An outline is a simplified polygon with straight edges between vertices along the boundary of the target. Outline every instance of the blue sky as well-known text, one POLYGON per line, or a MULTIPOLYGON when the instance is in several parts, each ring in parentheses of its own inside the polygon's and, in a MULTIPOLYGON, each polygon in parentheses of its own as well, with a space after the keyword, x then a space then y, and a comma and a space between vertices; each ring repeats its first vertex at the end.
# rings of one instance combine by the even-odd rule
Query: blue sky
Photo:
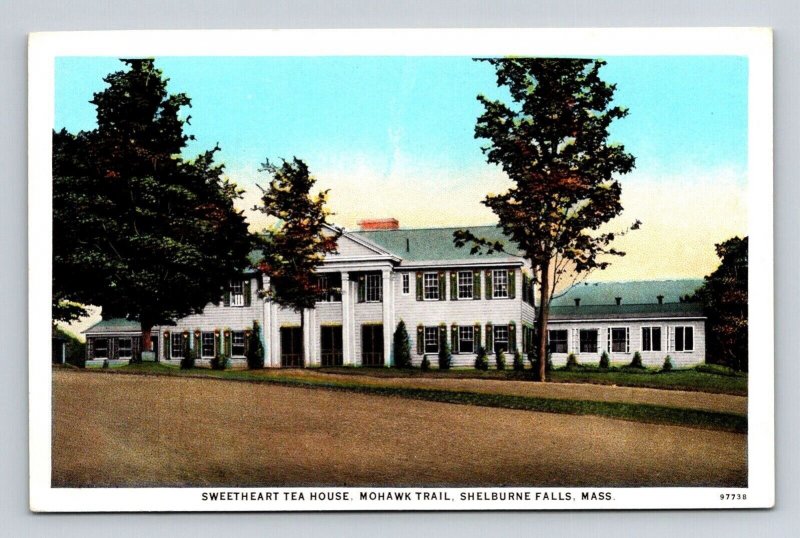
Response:
MULTIPOLYGON (((396 216, 409 225, 479 224, 492 221, 492 215, 478 203, 486 192, 504 188, 497 170, 487 165, 480 150, 482 141, 473 139, 475 120, 482 110, 475 95, 504 96, 496 87, 492 66, 463 57, 320 57, 312 58, 236 57, 161 57, 156 62, 170 80, 169 91, 187 93, 192 99, 192 124, 187 130, 198 138, 186 151, 189 156, 220 143, 219 159, 225 163, 230 176, 248 190, 264 178, 255 171, 264 159, 297 156, 304 159, 320 179, 320 185, 331 189, 331 202, 340 223, 350 227, 361 217, 396 216)), ((731 233, 746 233, 746 209, 741 198, 747 179, 747 60, 741 57, 608 57, 600 76, 617 85, 616 102, 630 109, 630 116, 613 124, 610 139, 621 143, 638 158, 636 171, 622 178, 623 192, 630 193, 625 215, 638 219, 669 228, 668 211, 685 211, 688 203, 706 217, 681 233, 693 234, 697 248, 711 253, 706 262, 687 275, 676 259, 685 255, 676 237, 671 247, 676 266, 662 271, 664 276, 703 276, 697 273, 713 268, 713 244, 731 233), (655 192, 664 204, 652 205, 655 192), (723 227, 710 219, 730 221, 723 227), (693 200, 680 198, 690 192, 693 200)), ((123 67, 116 58, 69 58, 56 59, 56 127, 75 131, 94 127, 96 110, 88 101, 105 86, 101 77, 123 67)), ((637 234, 648 242, 672 240, 664 229, 656 236, 637 234)), ((637 273, 623 264, 622 276, 637 273)))

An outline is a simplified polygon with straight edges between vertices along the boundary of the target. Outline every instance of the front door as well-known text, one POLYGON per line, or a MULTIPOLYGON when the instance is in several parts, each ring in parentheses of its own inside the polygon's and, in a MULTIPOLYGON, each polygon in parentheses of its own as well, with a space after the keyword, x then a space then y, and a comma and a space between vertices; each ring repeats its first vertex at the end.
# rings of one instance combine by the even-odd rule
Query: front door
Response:
POLYGON ((378 324, 374 325, 362 325, 362 366, 374 366, 381 367, 384 365, 383 344, 383 324, 378 324))
POLYGON ((281 367, 303 367, 303 360, 302 329, 299 327, 280 327, 281 353, 281 367))
POLYGON ((323 367, 336 366, 343 366, 343 360, 342 331, 342 326, 321 326, 321 364, 323 367))

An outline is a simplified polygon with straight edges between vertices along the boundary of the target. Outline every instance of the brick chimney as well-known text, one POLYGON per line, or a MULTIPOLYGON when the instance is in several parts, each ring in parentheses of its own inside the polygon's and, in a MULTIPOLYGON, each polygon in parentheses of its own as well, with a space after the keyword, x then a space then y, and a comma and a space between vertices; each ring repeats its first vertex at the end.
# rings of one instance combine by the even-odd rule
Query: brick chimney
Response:
POLYGON ((399 221, 394 218, 382 218, 378 219, 365 219, 357 221, 357 224, 362 231, 379 230, 395 230, 399 229, 399 221))

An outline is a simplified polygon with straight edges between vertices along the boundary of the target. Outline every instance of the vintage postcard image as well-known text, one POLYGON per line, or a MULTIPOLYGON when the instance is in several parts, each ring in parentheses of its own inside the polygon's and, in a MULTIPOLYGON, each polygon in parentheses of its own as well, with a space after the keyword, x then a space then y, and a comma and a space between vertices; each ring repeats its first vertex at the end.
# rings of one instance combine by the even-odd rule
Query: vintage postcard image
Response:
POLYGON ((474 30, 248 31, 45 33, 30 38, 30 367, 31 509, 37 511, 221 511, 749 508, 774 505, 772 267, 772 34, 766 29, 474 30))

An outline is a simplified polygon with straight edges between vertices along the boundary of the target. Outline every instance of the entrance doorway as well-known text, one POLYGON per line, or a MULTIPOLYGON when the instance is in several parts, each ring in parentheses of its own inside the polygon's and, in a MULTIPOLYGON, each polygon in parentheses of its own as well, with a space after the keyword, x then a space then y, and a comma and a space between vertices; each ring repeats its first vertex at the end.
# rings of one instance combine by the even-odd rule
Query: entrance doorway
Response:
POLYGON ((362 366, 384 366, 384 360, 383 347, 384 343, 383 336, 383 324, 376 324, 374 325, 362 325, 362 366))
POLYGON ((303 367, 303 347, 302 328, 298 327, 280 327, 281 355, 281 367, 303 367))
POLYGON ((321 364, 323 367, 338 366, 343 366, 342 326, 321 326, 321 364))

